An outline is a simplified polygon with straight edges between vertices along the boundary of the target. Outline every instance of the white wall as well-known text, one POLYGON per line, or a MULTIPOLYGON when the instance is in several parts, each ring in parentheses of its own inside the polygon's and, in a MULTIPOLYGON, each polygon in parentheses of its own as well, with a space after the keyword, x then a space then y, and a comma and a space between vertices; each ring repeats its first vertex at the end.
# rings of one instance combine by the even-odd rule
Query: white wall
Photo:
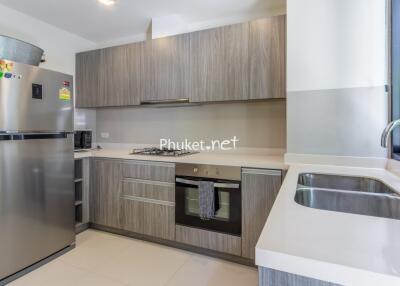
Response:
POLYGON ((288 0, 287 10, 288 70, 288 80, 287 85, 288 91, 315 90, 375 86, 383 86, 386 82, 385 12, 385 0, 288 0))
POLYGON ((293 153, 375 157, 386 157, 386 151, 380 147, 380 134, 387 122, 388 112, 388 96, 383 89, 386 82, 386 53, 385 0, 287 0, 288 43, 287 122, 287 141, 288 153, 293 153))
MULTIPOLYGON (((57 28, 41 21, 11 9, 3 5, 0 5, 1 16, 0 19, 0 34, 10 36, 33 44, 41 48, 45 51, 46 58, 46 62, 40 65, 41 67, 52 70, 74 75, 75 67, 75 53, 84 50, 93 48, 95 44, 82 38, 57 28)), ((95 128, 95 111, 90 111, 80 110, 80 120, 77 127, 84 128, 95 128)))

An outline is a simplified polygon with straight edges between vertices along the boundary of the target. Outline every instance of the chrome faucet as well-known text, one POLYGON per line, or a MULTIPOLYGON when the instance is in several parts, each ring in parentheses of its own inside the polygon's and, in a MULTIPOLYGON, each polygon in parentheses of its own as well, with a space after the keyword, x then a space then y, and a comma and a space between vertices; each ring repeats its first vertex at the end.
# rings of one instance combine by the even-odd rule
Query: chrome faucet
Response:
POLYGON ((381 136, 381 146, 385 148, 387 148, 388 143, 390 134, 393 130, 395 128, 399 126, 400 126, 400 118, 389 123, 386 127, 381 136))

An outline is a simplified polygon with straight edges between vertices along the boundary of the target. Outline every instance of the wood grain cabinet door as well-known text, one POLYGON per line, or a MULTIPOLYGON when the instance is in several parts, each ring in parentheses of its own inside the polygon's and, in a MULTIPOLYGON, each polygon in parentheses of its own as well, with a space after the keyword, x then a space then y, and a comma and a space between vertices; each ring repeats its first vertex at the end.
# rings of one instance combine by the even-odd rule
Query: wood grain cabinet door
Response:
POLYGON ((144 202, 144 234, 162 239, 173 240, 175 239, 175 208, 173 203, 168 203, 164 202, 160 203, 156 203, 144 202))
POLYGON ((76 107, 80 108, 84 108, 97 107, 97 101, 99 94, 99 83, 100 53, 99 49, 94 51, 84 52, 76 54, 76 90, 75 103, 76 107))
POLYGON ((286 16, 277 16, 250 22, 249 35, 249 50, 250 72, 249 76, 250 88, 250 99, 286 98, 286 16))
POLYGON ((100 93, 98 100, 98 106, 106 107, 109 106, 126 106, 139 104, 140 98, 140 88, 140 75, 133 71, 140 70, 140 53, 136 53, 136 45, 124 45, 103 49, 101 50, 100 93))
POLYGON ((190 39, 189 34, 183 34, 181 35, 173 36, 147 41, 146 46, 146 62, 145 66, 146 70, 146 84, 145 93, 142 98, 142 102, 151 101, 162 101, 184 99, 189 99, 189 73, 190 69, 189 62, 189 47, 190 39))
POLYGON ((121 191, 122 171, 121 167, 122 165, 120 161, 103 159, 94 159, 92 167, 92 186, 90 197, 90 212, 91 222, 104 226, 120 228, 120 197, 121 191))
POLYGON ((128 55, 127 53, 128 60, 127 64, 128 64, 129 86, 128 105, 139 105, 142 97, 145 91, 146 80, 145 67, 145 50, 146 46, 145 42, 139 42, 127 45, 128 55))
POLYGON ((141 234, 144 234, 144 218, 143 220, 144 212, 144 202, 140 201, 126 197, 121 197, 121 228, 125 230, 141 234))
POLYGON ((125 196, 121 198, 122 209, 121 218, 121 227, 122 229, 149 236, 169 240, 175 240, 175 208, 173 203, 151 200, 141 197, 133 197, 125 196))
POLYGON ((248 53, 248 42, 249 28, 248 23, 243 23, 191 33, 190 38, 191 76, 190 80, 191 102, 198 102, 229 101, 238 100, 247 100, 249 97, 248 72, 249 74, 248 53))
POLYGON ((242 169, 242 256, 251 259, 255 259, 255 248, 257 241, 266 222, 268 216, 271 210, 282 183, 282 170, 248 169, 242 169))

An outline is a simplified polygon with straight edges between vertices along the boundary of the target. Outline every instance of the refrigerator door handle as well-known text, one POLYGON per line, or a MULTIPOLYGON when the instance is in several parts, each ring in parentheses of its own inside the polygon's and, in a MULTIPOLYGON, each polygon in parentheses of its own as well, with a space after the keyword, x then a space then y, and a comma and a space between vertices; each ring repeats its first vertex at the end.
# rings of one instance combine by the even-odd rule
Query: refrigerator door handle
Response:
POLYGON ((0 133, 0 141, 8 141, 27 140, 48 139, 63 139, 67 138, 69 134, 73 134, 70 132, 66 132, 46 133, 33 133, 29 132, 31 133, 0 133))

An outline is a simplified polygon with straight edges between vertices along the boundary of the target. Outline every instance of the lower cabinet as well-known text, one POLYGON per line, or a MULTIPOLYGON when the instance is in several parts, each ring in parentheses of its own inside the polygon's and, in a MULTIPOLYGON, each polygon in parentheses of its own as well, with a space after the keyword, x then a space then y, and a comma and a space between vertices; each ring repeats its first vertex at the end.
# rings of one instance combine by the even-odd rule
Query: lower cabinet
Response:
POLYGON ((234 255, 239 256, 241 255, 241 239, 240 237, 206 230, 183 226, 180 225, 176 225, 176 241, 179 242, 190 245, 207 249, 209 249, 234 255))
POLYGON ((120 199, 122 175, 121 162, 116 160, 108 159, 93 159, 91 174, 92 174, 92 188, 90 194, 90 221, 93 223, 109 227, 118 228, 120 227, 120 199))
POLYGON ((125 197, 121 198, 122 204, 121 228, 133 232, 167 240, 175 240, 175 215, 174 217, 175 207, 171 204, 148 201, 144 199, 139 200, 134 198, 129 198, 125 197))
POLYGON ((124 161, 109 159, 101 159, 97 158, 92 161, 91 173, 92 177, 90 197, 90 221, 95 224, 124 230, 156 238, 174 241, 194 246, 226 253, 254 260, 255 256, 255 247, 280 188, 282 181, 282 170, 252 169, 242 168, 242 237, 183 226, 175 225, 175 165, 171 163, 132 161, 124 161))
POLYGON ((242 171, 242 256, 251 259, 255 259, 255 247, 259 237, 266 222, 268 216, 271 210, 282 183, 282 170, 248 169, 243 168, 242 171))
POLYGON ((121 228, 128 231, 144 234, 144 222, 143 218, 144 210, 144 203, 140 201, 137 201, 129 199, 121 199, 121 228))
POLYGON ((175 207, 172 205, 167 205, 155 203, 150 203, 144 202, 144 234, 155 237, 164 239, 173 240, 175 239, 175 207))
POLYGON ((174 164, 157 162, 148 162, 132 161, 124 163, 123 167, 122 190, 120 198, 121 206, 121 228, 133 232, 167 240, 175 240, 175 169, 174 164))

